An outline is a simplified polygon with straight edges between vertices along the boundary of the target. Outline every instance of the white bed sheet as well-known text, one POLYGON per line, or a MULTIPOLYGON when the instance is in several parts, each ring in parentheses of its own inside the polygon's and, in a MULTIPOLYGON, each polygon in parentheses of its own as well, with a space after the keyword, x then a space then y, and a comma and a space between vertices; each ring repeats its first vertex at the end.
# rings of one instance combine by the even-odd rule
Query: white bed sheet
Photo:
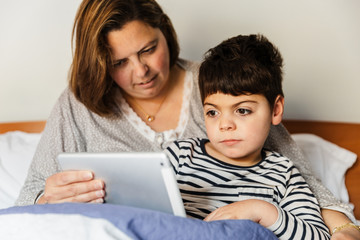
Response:
POLYGON ((27 172, 37 145, 40 139, 41 134, 32 133, 32 134, 16 131, 0 134, 0 209, 9 207, 14 205, 14 203, 26 178, 27 172))

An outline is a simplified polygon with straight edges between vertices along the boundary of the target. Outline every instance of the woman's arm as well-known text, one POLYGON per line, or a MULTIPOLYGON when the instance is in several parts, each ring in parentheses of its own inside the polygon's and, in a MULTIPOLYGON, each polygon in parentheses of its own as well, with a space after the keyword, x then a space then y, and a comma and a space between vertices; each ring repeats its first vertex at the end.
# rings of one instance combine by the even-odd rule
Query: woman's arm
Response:
POLYGON ((59 98, 47 120, 46 125, 39 142, 31 164, 29 168, 28 174, 19 196, 16 202, 16 205, 29 205, 33 204, 40 192, 45 190, 46 179, 56 174, 61 171, 61 169, 56 159, 57 155, 61 152, 76 152, 84 149, 78 149, 82 146, 78 145, 79 139, 79 135, 74 127, 76 126, 72 112, 69 94, 69 90, 65 90, 59 98))
MULTIPOLYGON (((325 223, 328 227, 331 233, 333 232, 336 227, 344 226, 344 224, 351 223, 351 220, 344 214, 340 212, 332 210, 326 209, 322 209, 322 215, 325 223)), ((337 231, 332 235, 331 240, 360 240, 360 230, 355 228, 350 225, 348 225, 348 226, 337 231)))

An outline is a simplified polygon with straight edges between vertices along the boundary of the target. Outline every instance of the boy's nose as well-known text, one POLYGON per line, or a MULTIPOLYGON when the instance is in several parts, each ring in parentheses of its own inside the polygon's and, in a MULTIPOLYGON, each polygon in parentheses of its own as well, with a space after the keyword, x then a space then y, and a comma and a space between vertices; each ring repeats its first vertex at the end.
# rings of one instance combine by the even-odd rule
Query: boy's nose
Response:
POLYGON ((220 129, 221 131, 225 131, 234 130, 235 129, 235 125, 233 121, 228 119, 222 119, 220 123, 220 129))

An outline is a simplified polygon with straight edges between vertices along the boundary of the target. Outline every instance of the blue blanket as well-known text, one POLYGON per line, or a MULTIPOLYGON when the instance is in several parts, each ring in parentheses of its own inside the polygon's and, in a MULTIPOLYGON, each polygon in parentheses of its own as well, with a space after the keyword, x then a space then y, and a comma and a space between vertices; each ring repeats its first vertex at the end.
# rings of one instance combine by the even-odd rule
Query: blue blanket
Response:
POLYGON ((61 204, 35 205, 19 207, 13 207, 0 210, 0 233, 1 239, 36 239, 69 239, 155 239, 185 239, 189 240, 230 239, 277 239, 272 232, 256 223, 249 220, 228 220, 208 222, 194 219, 179 217, 164 213, 149 210, 109 204, 95 204, 65 203, 61 204))

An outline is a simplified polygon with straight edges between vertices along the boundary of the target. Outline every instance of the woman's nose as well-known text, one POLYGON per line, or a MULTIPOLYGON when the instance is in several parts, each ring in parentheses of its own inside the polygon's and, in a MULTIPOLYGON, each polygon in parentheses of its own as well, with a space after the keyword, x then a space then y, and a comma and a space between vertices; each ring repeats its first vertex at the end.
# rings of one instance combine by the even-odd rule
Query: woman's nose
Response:
POLYGON ((137 61, 136 62, 134 68, 135 66, 135 73, 137 77, 142 77, 146 76, 147 72, 148 72, 149 68, 145 62, 140 59, 137 61))

